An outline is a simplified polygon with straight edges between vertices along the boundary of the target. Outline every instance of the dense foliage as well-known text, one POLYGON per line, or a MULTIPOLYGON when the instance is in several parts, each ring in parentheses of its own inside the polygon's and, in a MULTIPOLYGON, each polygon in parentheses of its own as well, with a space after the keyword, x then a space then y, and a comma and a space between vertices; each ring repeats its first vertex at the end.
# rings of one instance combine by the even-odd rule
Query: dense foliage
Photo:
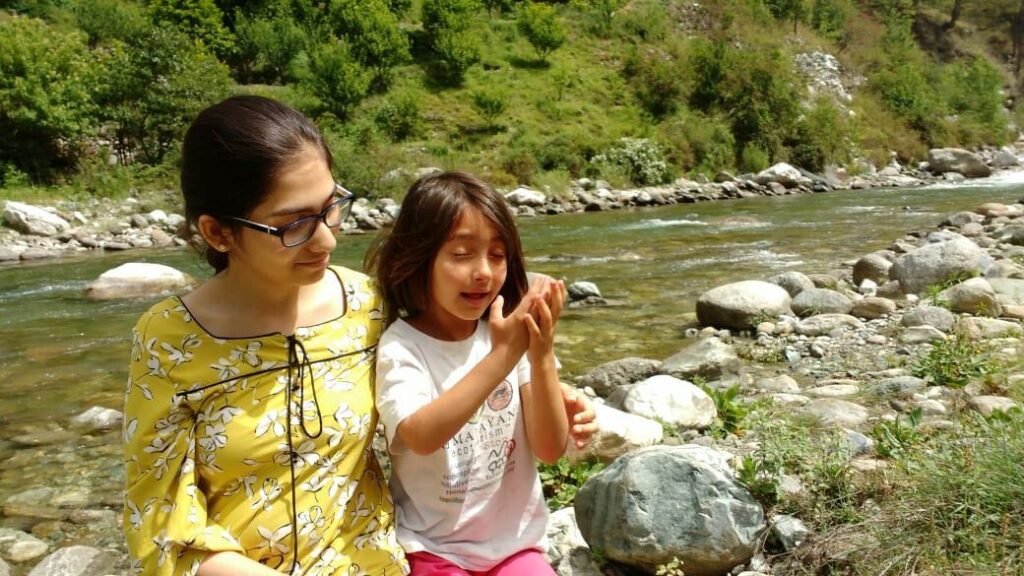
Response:
POLYGON ((384 174, 414 173, 421 165, 457 165, 480 172, 500 187, 524 183, 561 188, 574 176, 600 177, 618 185, 662 183, 679 176, 728 170, 753 171, 783 160, 814 171, 861 161, 887 162, 894 152, 904 163, 924 157, 928 147, 998 145, 1012 138, 1014 74, 1019 74, 1024 28, 1006 25, 1024 18, 1024 8, 1007 0, 986 0, 978 6, 943 0, 723 0, 697 4, 675 0, 328 0, 0 0, 0 174, 0 186, 72 182, 116 159, 106 171, 135 166, 163 167, 155 174, 172 174, 176 148, 188 120, 202 107, 232 93, 258 93, 282 99, 317 119, 339 153, 338 171, 373 194, 397 193, 408 181, 384 174), (838 56, 852 97, 807 89, 811 79, 795 59, 819 51, 838 56), (967 22, 986 32, 982 43, 959 31, 967 22))

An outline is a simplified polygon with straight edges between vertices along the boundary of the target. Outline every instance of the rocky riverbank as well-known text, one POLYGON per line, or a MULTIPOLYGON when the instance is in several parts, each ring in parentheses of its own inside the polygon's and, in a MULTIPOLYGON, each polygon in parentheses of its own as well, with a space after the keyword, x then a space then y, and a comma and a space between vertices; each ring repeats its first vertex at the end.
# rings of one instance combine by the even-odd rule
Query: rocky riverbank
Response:
MULTIPOLYGON (((717 287, 702 294, 697 303, 698 326, 689 330, 682 350, 667 358, 619 358, 579 376, 575 383, 599 400, 599 431, 589 455, 609 464, 606 472, 579 491, 575 506, 552 515, 550 556, 560 575, 596 576, 602 572, 594 558, 615 561, 617 574, 651 573, 675 559, 683 561, 686 574, 788 574, 784 550, 794 554, 815 537, 815 517, 785 516, 764 508, 736 478, 737 461, 760 450, 766 439, 749 424, 747 434, 719 434, 714 429, 725 416, 711 395, 738 385, 737 406, 757 401, 817 423, 815 441, 835 434, 845 442, 844 463, 857 473, 868 474, 892 465, 872 441, 871 428, 920 411, 921 427, 955 430, 962 411, 986 413, 1016 405, 1010 394, 1023 375, 1009 370, 1005 389, 975 379, 963 387, 938 383, 915 373, 914 366, 936 348, 963 340, 985 348, 995 360, 1007 361, 1019 356, 1024 312, 1024 204, 984 204, 973 211, 951 214, 937 229, 917 230, 894 240, 888 249, 836 264, 836 274, 787 273, 717 287), (768 533, 780 544, 765 548, 768 533)), ((130 574, 120 533, 121 511, 120 412, 96 406, 77 417, 22 425, 0 441, 0 469, 18 474, 18 486, 0 504, 0 574, 130 574)), ((782 490, 797 494, 811 491, 813 478, 787 470, 782 490)), ((578 294, 595 299, 598 286, 578 294)))
MULTIPOLYGON (((722 171, 712 181, 678 179, 670 185, 620 190, 613 190, 606 182, 583 179, 575 180, 569 189, 559 194, 547 194, 524 186, 505 193, 520 217, 722 200, 762 196, 776 196, 883 187, 910 187, 988 176, 995 171, 1019 169, 1024 149, 1024 141, 1016 146, 972 152, 956 149, 938 149, 931 151, 928 161, 914 167, 901 165, 895 160, 880 170, 865 162, 856 175, 847 174, 844 170, 830 169, 823 175, 815 175, 780 163, 757 174, 733 175, 722 171)), ((180 231, 185 218, 180 214, 152 208, 147 200, 130 197, 118 202, 98 199, 59 202, 53 206, 37 206, 10 201, 3 206, 3 225, 0 229, 0 264, 40 260, 93 251, 118 251, 157 247, 182 247, 188 244, 180 231)), ((372 201, 362 198, 354 205, 352 215, 343 225, 343 232, 356 233, 379 230, 397 215, 399 205, 389 198, 372 201)))

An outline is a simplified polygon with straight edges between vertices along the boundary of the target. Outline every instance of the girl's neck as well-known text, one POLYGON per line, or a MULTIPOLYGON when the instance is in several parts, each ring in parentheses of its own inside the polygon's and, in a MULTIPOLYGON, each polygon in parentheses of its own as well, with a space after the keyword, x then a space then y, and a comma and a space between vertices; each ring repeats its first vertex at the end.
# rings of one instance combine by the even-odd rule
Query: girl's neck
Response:
POLYGON ((277 333, 292 335, 298 327, 316 325, 340 316, 344 311, 344 294, 334 272, 327 272, 320 281, 310 285, 281 284, 267 285, 233 271, 228 267, 182 299, 201 325, 213 334, 227 338, 238 338, 277 333))

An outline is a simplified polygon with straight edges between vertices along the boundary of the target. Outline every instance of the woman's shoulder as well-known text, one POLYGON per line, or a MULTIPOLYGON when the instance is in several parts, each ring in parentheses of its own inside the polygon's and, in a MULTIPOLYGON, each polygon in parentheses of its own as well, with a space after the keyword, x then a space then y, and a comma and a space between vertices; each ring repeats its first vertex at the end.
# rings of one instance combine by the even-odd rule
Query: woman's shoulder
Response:
POLYGON ((135 330, 141 334, 157 332, 173 332, 194 322, 187 308, 178 296, 170 296, 154 304, 145 312, 141 315, 136 323, 135 330))

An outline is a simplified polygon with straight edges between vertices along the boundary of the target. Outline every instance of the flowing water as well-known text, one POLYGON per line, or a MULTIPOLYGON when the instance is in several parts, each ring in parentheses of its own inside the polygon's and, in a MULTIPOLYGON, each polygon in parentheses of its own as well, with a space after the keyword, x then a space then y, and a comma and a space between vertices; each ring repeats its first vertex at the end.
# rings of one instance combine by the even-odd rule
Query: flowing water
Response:
MULTIPOLYGON (((1024 196, 1024 174, 1014 173, 982 181, 914 189, 855 191, 784 197, 768 197, 598 213, 572 214, 520 220, 529 269, 574 281, 594 281, 610 304, 605 307, 566 310, 559 326, 558 352, 567 376, 577 375, 602 362, 629 356, 663 359, 684 346, 683 330, 692 324, 695 299, 702 291, 727 282, 768 277, 782 271, 825 272, 868 252, 884 248, 908 231, 933 227, 949 213, 972 208, 986 201, 1015 202, 1024 196)), ((193 252, 156 250, 91 256, 0 268, 0 505, 11 495, 42 488, 57 492, 23 498, 26 502, 116 508, 121 487, 119 432, 82 434, 67 426, 69 418, 92 406, 119 408, 126 372, 130 330, 136 318, 156 299, 95 302, 82 298, 84 286, 104 271, 127 261, 165 263, 202 278, 206 273, 193 252)), ((115 548, 120 544, 112 515, 101 522, 70 528, 66 523, 50 526, 49 537, 115 548)), ((335 263, 358 268, 370 236, 344 236, 334 256, 335 263)), ((26 521, 0 516, 0 525, 25 527, 26 521)))

